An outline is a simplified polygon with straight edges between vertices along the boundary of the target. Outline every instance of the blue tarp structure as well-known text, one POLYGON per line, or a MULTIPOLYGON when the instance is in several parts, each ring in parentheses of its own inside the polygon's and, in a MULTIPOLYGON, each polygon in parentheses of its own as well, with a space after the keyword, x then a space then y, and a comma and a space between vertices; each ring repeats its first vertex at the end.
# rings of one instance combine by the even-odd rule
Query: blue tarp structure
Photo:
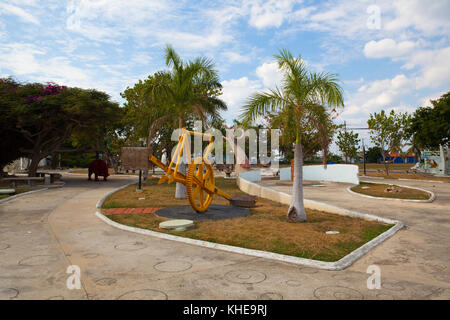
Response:
MULTIPOLYGON (((416 163, 414 155, 409 155, 405 158, 405 162, 404 159, 399 155, 388 155, 390 156, 386 156, 386 161, 390 161, 394 160, 393 163, 409 163, 413 164, 416 163)), ((380 163, 383 163, 383 159, 384 158, 380 157, 380 163)))

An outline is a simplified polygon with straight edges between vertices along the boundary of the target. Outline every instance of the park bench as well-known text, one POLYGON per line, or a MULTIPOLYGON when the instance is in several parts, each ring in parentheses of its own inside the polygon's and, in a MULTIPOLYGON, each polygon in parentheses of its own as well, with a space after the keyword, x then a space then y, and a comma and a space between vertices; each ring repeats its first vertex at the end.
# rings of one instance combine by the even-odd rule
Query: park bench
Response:
POLYGON ((45 179, 45 175, 49 175, 50 177, 49 181, 45 180, 44 180, 46 184, 50 183, 51 184, 55 182, 55 180, 59 179, 61 178, 61 174, 57 173, 41 172, 37 172, 38 177, 41 177, 45 179))
POLYGON ((228 178, 231 177, 231 174, 233 170, 232 169, 230 166, 225 166, 224 170, 223 170, 228 178))
POLYGON ((2 181, 7 181, 11 182, 12 188, 15 188, 16 186, 16 182, 19 181, 27 181, 28 183, 31 187, 35 185, 37 181, 43 181, 46 179, 42 177, 11 177, 9 178, 3 178, 2 181))
POLYGON ((216 170, 221 171, 223 171, 225 168, 226 167, 225 164, 216 164, 214 165, 216 170))

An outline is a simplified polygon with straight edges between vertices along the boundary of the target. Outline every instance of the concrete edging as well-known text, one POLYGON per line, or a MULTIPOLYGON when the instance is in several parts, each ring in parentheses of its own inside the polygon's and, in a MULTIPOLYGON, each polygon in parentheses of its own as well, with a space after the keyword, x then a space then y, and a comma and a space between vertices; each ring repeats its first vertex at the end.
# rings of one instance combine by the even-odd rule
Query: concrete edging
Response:
POLYGON ((382 177, 366 176, 362 175, 359 177, 364 178, 370 179, 387 180, 391 180, 408 181, 419 182, 438 183, 450 183, 450 182, 438 180, 426 180, 414 179, 400 178, 396 179, 392 178, 392 179, 382 177))
POLYGON ((14 195, 7 198, 3 199, 0 200, 0 204, 14 199, 19 197, 31 194, 38 192, 49 190, 51 188, 41 188, 43 189, 39 189, 26 192, 14 195))
MULTIPOLYGON (((395 234, 399 230, 403 227, 403 223, 399 221, 380 217, 373 215, 356 212, 314 201, 305 199, 305 203, 309 208, 321 210, 327 210, 328 212, 354 216, 365 219, 378 221, 395 225, 388 230, 347 255, 336 262, 327 262, 291 256, 264 251, 233 246, 177 236, 139 228, 132 227, 117 223, 103 215, 99 210, 107 198, 114 193, 136 183, 130 183, 113 190, 104 195, 97 203, 95 215, 104 222, 111 226, 122 230, 146 235, 150 235, 162 239, 171 240, 193 245, 235 253, 291 263, 316 268, 328 270, 342 270, 348 267, 373 248, 395 234)), ((290 195, 263 187, 247 181, 239 177, 237 180, 239 188, 242 190, 242 185, 246 183, 257 187, 264 188, 280 195, 279 200, 274 200, 274 197, 268 199, 283 203, 287 200, 290 200, 290 195)))
MULTIPOLYGON (((389 224, 395 224, 390 229, 355 250, 336 262, 321 262, 321 265, 315 264, 320 261, 305 259, 309 262, 307 265, 329 270, 341 270, 346 268, 351 265, 369 251, 392 236, 398 231, 403 228, 404 224, 400 221, 381 217, 375 215, 362 213, 341 208, 309 199, 304 199, 304 203, 306 208, 324 211, 337 214, 361 218, 367 220, 373 220, 389 224)), ((240 177, 238 180, 238 187, 244 192, 274 201, 289 205, 291 200, 291 195, 262 186, 245 180, 240 177)), ((304 264, 300 262, 297 264, 304 264)))
POLYGON ((430 203, 434 201, 436 197, 434 193, 428 190, 422 189, 422 188, 406 186, 402 185, 386 183, 375 182, 371 182, 369 183, 378 184, 383 184, 392 185, 400 187, 414 189, 425 192, 429 194, 430 194, 430 198, 426 200, 410 199, 386 198, 388 197, 378 197, 367 195, 350 190, 355 186, 349 186, 347 189, 348 192, 359 196, 372 199, 383 200, 389 200, 405 202, 427 203, 430 203))

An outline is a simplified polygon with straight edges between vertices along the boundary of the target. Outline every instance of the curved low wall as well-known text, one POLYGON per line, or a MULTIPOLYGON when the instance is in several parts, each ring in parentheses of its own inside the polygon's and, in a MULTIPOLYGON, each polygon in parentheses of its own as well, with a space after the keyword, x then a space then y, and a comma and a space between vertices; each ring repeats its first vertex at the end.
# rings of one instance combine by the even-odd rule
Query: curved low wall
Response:
MULTIPOLYGON (((334 164, 329 164, 326 169, 321 165, 303 166, 303 180, 312 180, 325 181, 340 182, 356 184, 359 184, 359 167, 356 165, 334 164)), ((291 180, 291 168, 290 167, 286 168, 280 168, 280 180, 291 180)))
POLYGON ((244 171, 239 173, 238 176, 243 177, 245 180, 253 182, 261 181, 261 171, 259 170, 251 170, 247 171, 244 171))

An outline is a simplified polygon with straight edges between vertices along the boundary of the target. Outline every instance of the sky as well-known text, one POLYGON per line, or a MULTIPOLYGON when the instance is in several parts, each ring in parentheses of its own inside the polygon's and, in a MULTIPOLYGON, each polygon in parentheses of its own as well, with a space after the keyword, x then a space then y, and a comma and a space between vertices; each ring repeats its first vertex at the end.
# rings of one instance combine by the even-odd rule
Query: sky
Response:
MULTIPOLYGON (((324 1, 294 0, 262 1, 257 0, 227 1, 117 0, 0 0, 0 77, 12 76, 22 82, 55 82, 61 85, 93 88, 107 92, 116 102, 123 103, 120 93, 138 81, 165 67, 163 56, 166 44, 171 44, 184 60, 205 56, 213 59, 219 72, 223 88, 222 99, 228 104, 228 111, 222 114, 227 123, 238 117, 240 108, 251 93, 274 87, 280 83, 281 75, 272 56, 285 47, 296 56, 300 55, 312 71, 338 73, 345 93, 345 106, 335 121, 341 123, 346 122, 348 127, 366 127, 369 114, 383 109, 410 112, 421 106, 429 105, 429 99, 435 99, 450 89, 450 0, 377 0, 346 0, 324 1)), ((360 135, 368 141, 367 131, 359 131, 360 135)))

